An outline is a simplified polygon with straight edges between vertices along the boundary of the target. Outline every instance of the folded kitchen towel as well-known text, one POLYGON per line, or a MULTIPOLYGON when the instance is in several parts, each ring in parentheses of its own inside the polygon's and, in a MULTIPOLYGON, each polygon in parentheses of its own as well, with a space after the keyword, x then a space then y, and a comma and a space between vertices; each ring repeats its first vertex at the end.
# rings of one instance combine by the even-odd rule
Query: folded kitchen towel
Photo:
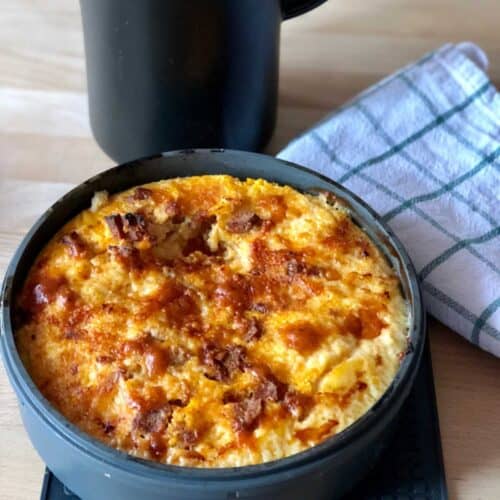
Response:
POLYGON ((481 49, 470 43, 442 47, 370 88, 293 141, 278 156, 313 169, 337 181, 369 203, 389 225, 406 247, 418 272, 427 309, 434 316, 473 343, 500 357, 500 97, 486 74, 487 58, 481 49))

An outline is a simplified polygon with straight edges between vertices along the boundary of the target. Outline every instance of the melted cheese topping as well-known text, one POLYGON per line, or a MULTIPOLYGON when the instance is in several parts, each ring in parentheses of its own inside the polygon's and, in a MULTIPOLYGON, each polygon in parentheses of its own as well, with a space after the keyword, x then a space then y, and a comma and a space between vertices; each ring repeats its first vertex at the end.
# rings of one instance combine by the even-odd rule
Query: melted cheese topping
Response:
POLYGON ((203 176, 160 181, 108 197, 106 193, 97 193, 91 207, 66 224, 45 247, 31 269, 17 303, 17 340, 19 352, 32 378, 46 398, 73 423, 101 441, 133 455, 165 463, 204 467, 243 466, 281 458, 311 447, 352 424, 380 398, 394 377, 407 342, 408 312, 395 273, 365 233, 352 222, 348 212, 330 194, 309 195, 262 180, 241 181, 228 176, 203 176))

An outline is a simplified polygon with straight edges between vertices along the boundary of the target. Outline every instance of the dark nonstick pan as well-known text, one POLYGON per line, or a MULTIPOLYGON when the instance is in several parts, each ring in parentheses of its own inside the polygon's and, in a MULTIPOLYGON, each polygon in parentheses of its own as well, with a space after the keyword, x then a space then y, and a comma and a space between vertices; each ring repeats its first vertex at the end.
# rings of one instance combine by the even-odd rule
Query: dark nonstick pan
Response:
POLYGON ((2 332, 0 346, 8 375, 17 395, 23 422, 34 446, 44 461, 63 483, 83 499, 129 500, 192 499, 274 499, 278 500, 331 499, 338 498, 360 480, 373 465, 390 437, 402 405, 411 389, 420 361, 426 333, 424 311, 415 271, 403 247, 389 229, 367 205, 354 195, 329 179, 294 164, 263 155, 239 151, 206 149, 171 152, 121 165, 102 173, 83 183, 64 196, 43 214, 28 233, 17 250, 7 270, 3 284, 1 307, 2 332), (399 275, 403 292, 410 306, 411 320, 408 351, 392 384, 372 409, 347 429, 316 446, 295 455, 268 463, 237 468, 205 469, 163 465, 135 458, 104 445, 79 430, 53 408, 32 382, 17 353, 12 318, 12 305, 32 263, 41 249, 63 224, 89 205, 95 191, 117 192, 136 185, 172 177, 227 173, 240 178, 262 178, 291 186, 302 191, 329 190, 351 208, 353 220, 364 229, 379 247, 399 275))

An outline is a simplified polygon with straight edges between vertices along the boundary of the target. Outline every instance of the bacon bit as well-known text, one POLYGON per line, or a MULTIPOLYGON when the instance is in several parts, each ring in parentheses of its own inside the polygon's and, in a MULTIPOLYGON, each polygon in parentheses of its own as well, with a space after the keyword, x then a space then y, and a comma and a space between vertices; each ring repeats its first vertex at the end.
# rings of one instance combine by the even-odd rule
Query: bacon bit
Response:
POLYGON ((139 411, 134 419, 132 424, 134 429, 150 433, 160 433, 166 430, 172 416, 172 408, 168 403, 164 403, 161 407, 148 410, 139 411))
POLYGON ((115 430, 116 426, 108 422, 104 422, 106 423, 103 423, 103 430, 105 434, 109 434, 115 430))
POLYGON ((111 233, 115 238, 120 239, 125 239, 125 234, 123 230, 123 223, 122 216, 118 214, 114 214, 105 217, 105 221, 109 228, 111 233))
POLYGON ((118 239, 125 239, 132 242, 142 241, 147 235, 147 226, 145 218, 141 214, 129 213, 124 214, 126 215, 114 214, 105 217, 105 220, 113 236, 118 239))
POLYGON ((85 255, 86 251, 86 245, 80 236, 75 230, 70 233, 65 235, 61 239, 62 243, 67 246, 67 249, 70 255, 74 257, 80 257, 85 255))
POLYGON ((246 331, 244 336, 244 340, 248 342, 252 342, 257 340, 261 337, 263 332, 261 323, 255 318, 251 318, 246 321, 246 331))
POLYGON ((260 227, 262 223, 262 219, 258 215, 253 212, 246 210, 242 210, 233 214, 231 218, 227 221, 226 226, 227 230, 232 233, 244 233, 249 232, 252 228, 260 227))
POLYGON ((123 227, 125 232, 127 235, 127 239, 134 242, 141 241, 147 234, 147 227, 145 219, 142 215, 138 214, 131 213, 127 213, 124 217, 124 223, 123 227))
POLYGON ((315 351, 321 344, 324 338, 328 336, 329 331, 307 322, 292 323, 280 331, 280 335, 287 346, 295 350, 302 355, 308 355, 315 351))
POLYGON ((133 200, 140 201, 148 199, 152 196, 153 192, 153 191, 147 188, 141 187, 137 187, 134 191, 132 197, 133 200))
POLYGON ((313 397, 291 390, 286 392, 284 397, 283 404, 286 410, 300 421, 304 420, 314 403, 313 397))
POLYGON ((171 219, 172 223, 177 224, 182 223, 185 219, 182 213, 181 207, 178 201, 174 200, 169 200, 171 201, 166 202, 164 206, 165 214, 171 219))
POLYGON ((235 392, 231 390, 224 392, 222 400, 223 404, 236 403, 241 401, 243 397, 242 396, 242 395, 235 392))
POLYGON ((370 256, 369 246, 368 248, 368 243, 363 244, 362 242, 359 242, 360 246, 361 256, 365 258, 366 258, 370 256))
POLYGON ((368 387, 366 383, 362 381, 359 381, 357 384, 357 390, 361 392, 362 392, 368 388, 366 387, 368 387))
POLYGON ((261 380, 259 385, 255 391, 254 396, 264 401, 272 401, 274 402, 282 400, 288 389, 287 385, 280 381, 271 373, 267 373, 261 380))
POLYGON ((303 254, 288 249, 273 250, 269 249, 264 239, 256 239, 252 244, 253 273, 271 275, 275 276, 281 279, 288 278, 288 282, 297 275, 306 275, 315 276, 319 274, 320 270, 318 267, 310 265, 305 262, 303 254))
POLYGON ((114 359, 112 356, 106 355, 100 355, 96 357, 96 361, 99 363, 106 364, 110 363, 114 361, 114 359))
POLYGON ((234 404, 234 417, 233 426, 235 430, 239 432, 244 431, 252 431, 257 427, 259 419, 264 409, 263 403, 260 398, 251 397, 234 404))
POLYGON ((221 348, 212 343, 208 343, 203 346, 200 355, 200 361, 211 370, 204 375, 209 379, 219 381, 226 381, 238 370, 243 371, 246 365, 246 350, 243 346, 235 345, 231 345, 221 348))
POLYGON ((167 401, 170 405, 178 407, 186 407, 189 402, 189 399, 188 401, 184 401, 180 399, 171 399, 167 401))
POLYGON ((191 449, 198 441, 200 437, 200 432, 196 429, 191 429, 181 428, 177 435, 181 445, 185 449, 191 449))
POLYGON ((214 254, 208 245, 207 241, 208 235, 213 225, 216 221, 216 216, 214 215, 209 216, 202 212, 199 212, 193 216, 192 222, 194 229, 195 235, 188 240, 182 252, 185 257, 196 251, 209 256, 214 254))

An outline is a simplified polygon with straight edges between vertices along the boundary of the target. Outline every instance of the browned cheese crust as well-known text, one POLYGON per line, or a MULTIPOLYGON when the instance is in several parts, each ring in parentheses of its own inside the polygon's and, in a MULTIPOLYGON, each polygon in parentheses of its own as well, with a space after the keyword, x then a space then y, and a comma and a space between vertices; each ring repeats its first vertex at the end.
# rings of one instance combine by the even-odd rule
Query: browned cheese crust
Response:
POLYGON ((407 339, 408 313, 395 273, 367 236, 351 219, 348 211, 330 195, 304 195, 291 188, 259 180, 241 181, 228 176, 202 176, 156 182, 112 196, 97 192, 91 207, 63 227, 40 253, 29 274, 16 304, 17 346, 28 371, 45 397, 70 421, 100 441, 136 456, 165 463, 201 467, 242 466, 282 458, 310 447, 341 431, 362 416, 381 396, 395 376, 407 339))

